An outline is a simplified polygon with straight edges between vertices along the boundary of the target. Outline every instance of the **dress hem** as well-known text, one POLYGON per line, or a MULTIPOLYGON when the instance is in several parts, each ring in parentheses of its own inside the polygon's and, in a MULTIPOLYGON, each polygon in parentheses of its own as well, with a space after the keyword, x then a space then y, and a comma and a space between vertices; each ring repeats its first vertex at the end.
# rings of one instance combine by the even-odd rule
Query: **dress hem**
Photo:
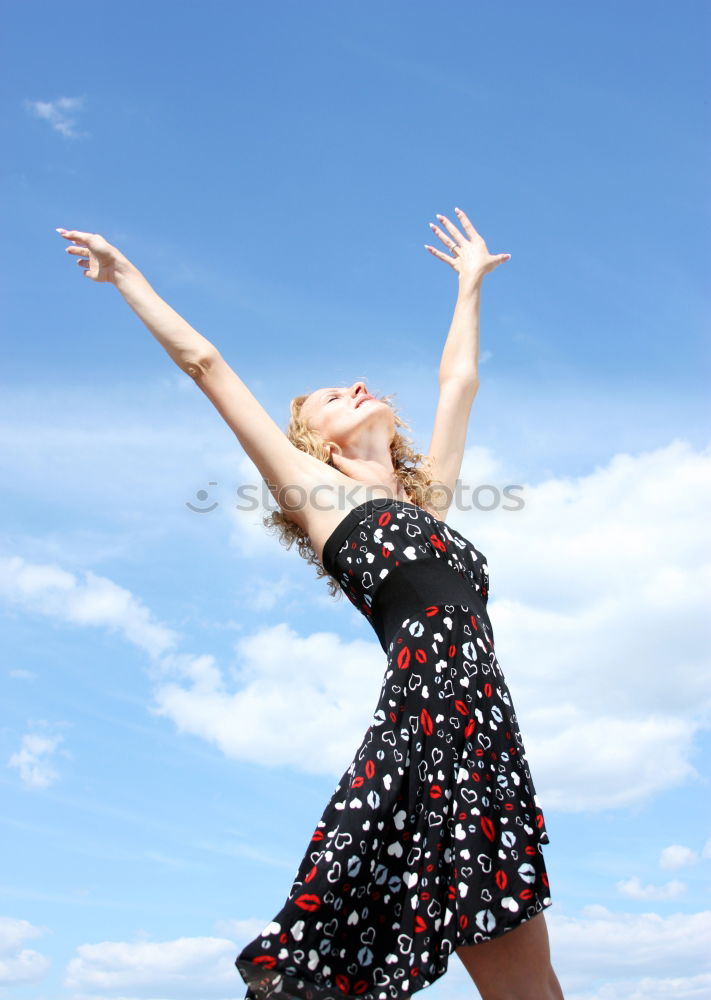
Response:
POLYGON ((321 983, 308 979, 302 974, 294 975, 283 972, 276 968, 262 971, 253 961, 237 959, 234 963, 248 988, 244 1000, 268 1000, 272 997, 282 1000, 403 1000, 434 984, 448 972, 450 960, 459 948, 483 943, 503 936, 542 913, 554 903, 551 897, 536 895, 531 899, 540 904, 540 909, 530 917, 511 921, 504 925, 497 923, 497 934, 487 935, 480 931, 472 935, 457 935, 453 949, 444 956, 444 964, 429 978, 421 974, 411 979, 407 990, 400 989, 396 998, 388 989, 388 984, 369 986, 357 992, 350 990, 350 979, 355 980, 354 985, 359 985, 356 976, 343 978, 343 986, 339 986, 335 977, 321 983), (283 979, 271 989, 252 987, 260 981, 266 983, 276 980, 280 975, 283 979), (295 988, 289 988, 290 983, 297 984, 295 988))

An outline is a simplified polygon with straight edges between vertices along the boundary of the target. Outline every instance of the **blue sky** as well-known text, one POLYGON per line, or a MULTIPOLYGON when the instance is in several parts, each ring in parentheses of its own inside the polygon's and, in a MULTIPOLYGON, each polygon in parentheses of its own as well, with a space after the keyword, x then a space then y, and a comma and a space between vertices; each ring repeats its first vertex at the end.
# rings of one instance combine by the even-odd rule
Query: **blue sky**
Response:
MULTIPOLYGON (((711 707, 708 624, 710 435, 704 397, 709 371, 708 7, 602 2, 595 5, 446 3, 121 4, 120 9, 27 2, 6 11, 3 61, 4 315, 0 461, 4 486, 0 565, 2 632, 0 995, 16 1000, 224 1000, 245 995, 233 958, 281 907, 311 831, 370 719, 385 662, 376 637, 347 601, 332 601, 311 568, 261 528, 261 512, 235 509, 234 491, 259 475, 215 410, 111 288, 84 280, 54 227, 98 231, 136 263, 163 297, 218 347, 282 428, 294 394, 363 377, 376 393, 391 392, 419 447, 427 448, 436 401, 437 369, 456 297, 455 273, 424 250, 436 214, 463 207, 492 250, 513 256, 485 279, 481 311, 481 386, 473 407, 461 479, 470 484, 522 484, 526 505, 520 512, 451 510, 448 519, 489 557, 491 619, 551 838, 546 854, 553 905, 547 912, 553 960, 568 1000, 698 1000, 711 995, 711 968, 703 955, 711 928, 711 819, 708 808, 711 707), (189 510, 202 489, 217 506, 207 515, 189 510)), ((473 988, 455 959, 446 978, 427 990, 432 1000, 471 997, 473 988)))

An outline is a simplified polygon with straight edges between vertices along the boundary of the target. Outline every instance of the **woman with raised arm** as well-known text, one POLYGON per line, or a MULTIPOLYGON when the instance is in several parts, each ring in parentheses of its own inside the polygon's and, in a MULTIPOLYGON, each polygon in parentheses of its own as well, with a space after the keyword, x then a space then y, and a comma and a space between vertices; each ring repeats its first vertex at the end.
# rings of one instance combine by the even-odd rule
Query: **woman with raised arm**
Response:
POLYGON ((362 381, 294 397, 287 432, 281 430, 213 345, 163 301, 136 267, 101 235, 58 228, 88 279, 113 284, 159 342, 216 407, 258 469, 280 508, 270 518, 327 581, 333 596, 342 591, 371 624, 387 658, 373 719, 316 825, 282 909, 234 960, 247 987, 246 1000, 402 1000, 444 976, 451 953, 461 958, 483 1000, 563 1000, 551 959, 544 909, 552 905, 542 849, 549 840, 505 677, 495 654, 493 630, 487 611, 489 582, 486 556, 445 520, 460 471, 470 410, 478 390, 479 312, 482 278, 511 255, 490 253, 465 212, 455 209, 461 229, 446 217, 431 228, 446 250, 424 246, 458 274, 458 297, 439 369, 439 397, 428 455, 415 452, 397 428, 404 424, 386 398, 370 394, 362 381))

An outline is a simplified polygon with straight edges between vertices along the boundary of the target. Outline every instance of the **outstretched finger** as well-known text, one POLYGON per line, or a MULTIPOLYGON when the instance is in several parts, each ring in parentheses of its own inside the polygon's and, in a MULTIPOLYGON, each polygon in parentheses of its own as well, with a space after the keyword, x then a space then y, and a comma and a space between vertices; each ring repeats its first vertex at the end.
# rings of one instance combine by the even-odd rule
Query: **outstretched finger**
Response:
POLYGON ((88 257, 90 253, 89 248, 85 246, 81 246, 77 244, 78 245, 72 245, 65 248, 65 251, 70 254, 80 254, 85 257, 88 257))
POLYGON ((57 228, 56 230, 63 238, 73 240, 83 240, 85 241, 94 234, 78 231, 71 231, 61 228, 57 228))
POLYGON ((463 235, 451 221, 444 216, 438 214, 437 217, 452 236, 457 244, 461 245, 463 241, 463 235))
POLYGON ((473 237, 479 235, 467 215, 460 209, 455 207, 455 211, 461 224, 468 236, 473 237))
POLYGON ((441 229, 430 222, 430 226, 435 234, 443 243, 447 247, 452 251, 460 245, 447 236, 441 229))
POLYGON ((424 247, 428 250, 435 256, 453 266, 456 262, 456 258, 450 257, 433 247, 429 245, 425 244, 424 247))

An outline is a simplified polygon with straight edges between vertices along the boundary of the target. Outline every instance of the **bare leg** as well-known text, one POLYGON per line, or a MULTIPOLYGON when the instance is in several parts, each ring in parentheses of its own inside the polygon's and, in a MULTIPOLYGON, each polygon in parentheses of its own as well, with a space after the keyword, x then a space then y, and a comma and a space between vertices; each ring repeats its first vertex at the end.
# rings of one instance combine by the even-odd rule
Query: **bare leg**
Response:
POLYGON ((477 944, 460 946, 456 951, 480 993, 482 1000, 564 1000, 560 984, 551 964, 548 930, 543 911, 501 936, 477 944))

